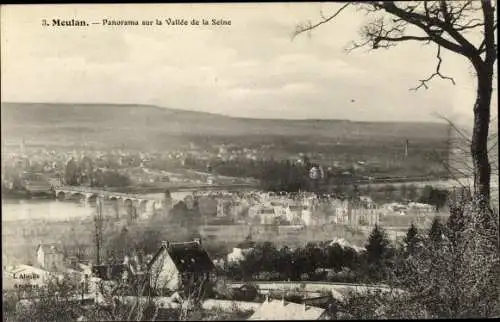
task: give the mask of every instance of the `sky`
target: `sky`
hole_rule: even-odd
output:
[[[322,11],[325,15],[337,10],[342,4],[301,3],[262,4],[220,4],[198,5],[193,4],[93,5],[13,5],[1,6],[1,101],[148,104],[179,109],[195,110],[241,117],[302,119],[345,119],[365,121],[438,121],[437,113],[459,123],[469,123],[472,116],[475,86],[470,67],[463,57],[443,52],[442,72],[455,78],[456,86],[445,80],[435,79],[428,90],[410,91],[422,79],[433,73],[436,65],[436,47],[407,42],[394,48],[367,52],[364,48],[347,54],[345,50],[352,40],[359,39],[358,30],[369,20],[364,14],[353,9],[346,10],[333,21],[308,34],[302,34],[292,40],[291,36],[297,24],[320,19]],[[75,19],[98,23],[104,20],[133,20],[198,19],[222,19],[231,21],[231,25],[167,26],[115,26],[91,25],[87,27],[42,27],[42,18],[50,22],[58,18],[64,20]]]

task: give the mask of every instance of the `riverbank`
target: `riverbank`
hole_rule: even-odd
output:
[[[33,193],[27,190],[14,190],[2,188],[2,200],[6,199],[15,200],[24,200],[39,199],[43,199],[50,200],[55,199],[55,195],[53,191],[41,192]]]

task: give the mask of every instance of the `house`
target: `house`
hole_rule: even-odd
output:
[[[50,274],[48,271],[35,267],[27,265],[20,265],[3,270],[4,286],[12,286],[12,288],[19,288],[20,285],[33,285],[42,286],[47,280]]]
[[[313,222],[312,211],[309,209],[304,209],[301,214],[301,218],[304,225],[308,226],[312,224]]]
[[[37,263],[43,268],[50,271],[56,271],[64,268],[64,255],[61,248],[59,244],[39,244],[36,249]]]
[[[302,210],[304,210],[304,207],[301,205],[289,205],[286,207],[286,211],[285,216],[288,221],[292,223],[295,223],[300,221],[302,216]]]
[[[96,253],[95,255],[96,249],[95,245],[87,244],[76,244],[72,245],[65,245],[64,248],[64,252],[66,257],[69,257],[66,259],[72,258],[76,258],[78,262],[83,261],[88,261],[94,259],[96,255]]]
[[[62,278],[62,275],[55,275],[44,269],[39,268],[27,265],[19,265],[3,270],[2,290],[14,290],[19,291],[22,297],[28,296],[33,291],[37,291],[43,289],[47,284],[47,283],[55,278]]]
[[[408,207],[412,210],[416,210],[417,213],[430,213],[434,211],[435,207],[435,206],[429,204],[413,202],[408,203]]]
[[[217,200],[217,217],[223,217],[227,216],[231,205],[231,200],[228,200],[220,198],[218,199]]]
[[[215,267],[206,250],[202,247],[200,239],[196,238],[193,242],[175,243],[164,242],[152,259],[148,265],[148,270],[150,285],[154,289],[159,293],[177,291],[211,280],[215,279]]]
[[[250,240],[246,240],[243,242],[238,244],[237,247],[233,248],[233,251],[227,255],[227,262],[230,263],[238,263],[245,259],[248,253],[249,253],[253,250],[255,246],[255,242],[254,242]]]
[[[264,208],[261,208],[260,212],[259,213],[260,218],[260,222],[262,225],[266,225],[275,223],[277,217],[274,208],[268,207]]]
[[[249,319],[250,320],[315,320],[324,319],[326,310],[324,309],[312,306],[308,306],[304,304],[300,304],[289,302],[282,300],[274,300],[266,299],[263,304],[259,307]]]
[[[227,262],[230,263],[238,263],[244,260],[247,252],[241,248],[235,247],[232,252],[227,255]]]

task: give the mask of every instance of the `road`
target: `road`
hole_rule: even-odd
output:
[[[238,288],[247,284],[255,285],[261,293],[268,293],[271,291],[301,291],[310,294],[327,292],[337,299],[342,300],[349,291],[360,292],[374,291],[377,290],[385,292],[391,291],[391,287],[384,285],[372,285],[364,284],[342,283],[316,282],[302,282],[274,281],[270,282],[262,281],[256,281],[254,282],[235,282],[231,283],[231,288]],[[400,292],[402,290],[394,290]]]
[[[438,188],[447,189],[455,187],[466,186],[471,186],[472,182],[471,178],[460,178],[457,180],[453,179],[431,180],[426,177],[403,178],[397,177],[399,178],[391,178],[377,179],[370,181],[369,180],[355,181],[344,184],[347,185],[353,185],[355,184],[359,187],[364,187],[369,186],[372,188],[382,188],[388,185],[395,187],[399,187],[405,185],[413,185],[418,188],[422,188],[428,185]]]
[[[162,193],[168,190],[171,192],[184,192],[205,191],[209,190],[214,191],[237,191],[255,189],[255,186],[251,184],[242,184],[220,185],[210,185],[170,185],[163,187],[134,187],[112,188],[97,188],[78,186],[61,186],[56,188],[56,190],[62,190],[86,193],[94,193],[98,194],[107,192],[119,195],[132,195],[137,196],[145,194],[158,193]]]

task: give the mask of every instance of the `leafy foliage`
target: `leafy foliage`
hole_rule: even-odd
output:
[[[446,190],[438,189],[428,185],[426,185],[423,190],[422,193],[421,197],[419,198],[419,202],[424,203],[426,203],[435,206],[436,211],[439,212],[446,203],[448,199],[448,193]]]
[[[421,241],[421,237],[419,234],[417,227],[412,223],[406,234],[405,238],[403,240],[405,248],[405,255],[408,256],[415,253],[415,252]]]
[[[438,245],[443,239],[444,230],[444,226],[443,225],[438,217],[435,217],[431,225],[428,235],[430,240],[433,244]]]

